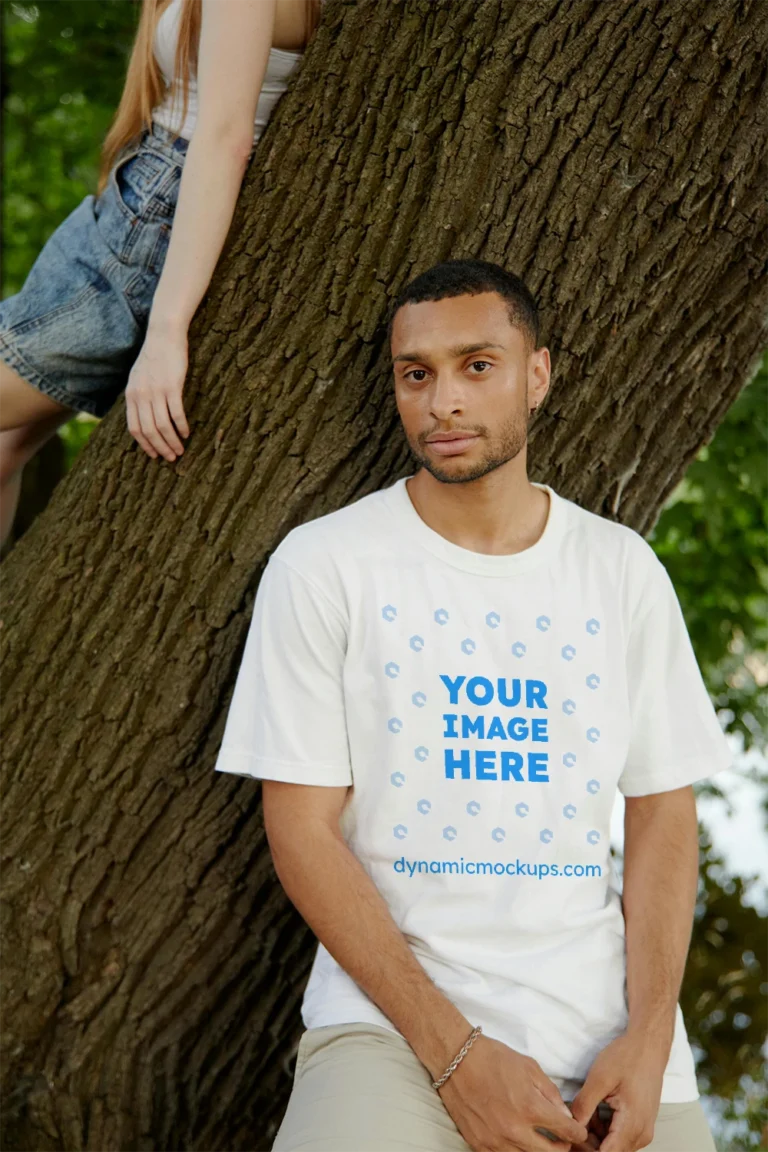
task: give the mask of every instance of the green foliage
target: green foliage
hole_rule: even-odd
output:
[[[88,414],[81,413],[60,427],[58,433],[65,445],[65,471],[69,471],[93,432],[99,423],[99,419]]]
[[[761,1050],[768,1033],[768,969],[767,964],[768,920],[747,900],[754,882],[729,875],[720,856],[716,855],[706,833],[701,833],[701,848],[704,853],[693,937],[681,1002],[692,1042],[707,1057],[700,1072],[702,1089],[726,1100],[737,1096],[745,1076],[757,1083],[766,1067]]]
[[[768,726],[768,391],[768,353],[731,407],[708,445],[702,448],[660,515],[648,540],[669,572],[678,593],[697,658],[715,706],[727,717],[726,731],[740,736],[744,750],[757,749],[763,754],[762,766],[744,772],[763,784],[763,805],[768,824],[768,774],[764,758]],[[689,956],[680,1001],[697,1062],[699,1089],[716,1115],[721,1152],[768,1148],[768,1099],[765,1061],[762,1050],[768,1026],[766,953],[767,917],[751,904],[759,879],[731,877],[702,829],[700,888]],[[723,794],[713,780],[698,785],[696,793]]]
[[[40,0],[34,3],[13,2],[3,5],[5,59],[3,228],[4,234],[3,295],[18,291],[34,258],[54,228],[77,206],[86,194],[95,192],[100,147],[118,104],[140,8],[130,0],[99,0],[99,4],[75,0]]]
[[[35,258],[49,236],[86,195],[95,193],[101,145],[119,101],[141,5],[133,0],[103,0],[91,4],[81,0],[40,0],[36,3],[17,2],[3,5],[4,146],[2,295],[6,296],[19,291]],[[67,471],[100,421],[83,413],[58,429],[65,444]]]
[[[768,716],[768,359],[765,355],[752,381],[741,391],[709,445],[702,448],[657,521],[649,541],[667,569],[679,595],[691,638],[703,675],[716,706],[732,714],[726,730],[741,735],[745,751],[755,746],[765,753]]]

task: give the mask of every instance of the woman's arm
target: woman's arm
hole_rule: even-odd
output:
[[[272,41],[276,0],[203,0],[198,67],[198,117],[184,162],[168,251],[154,296],[144,344],[129,377],[126,400],[129,430],[153,459],[159,454],[172,461],[184,450],[173,424],[184,437],[190,435],[181,400],[187,368],[187,334],[190,322],[208,286],[228,232],[253,141],[255,115]]]

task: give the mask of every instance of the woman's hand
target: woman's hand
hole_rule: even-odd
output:
[[[155,328],[150,322],[143,345],[130,373],[125,393],[128,429],[149,456],[156,459],[159,454],[172,463],[184,450],[179,435],[189,437],[189,430],[182,403],[182,392],[188,365],[188,339],[186,329],[169,327]]]

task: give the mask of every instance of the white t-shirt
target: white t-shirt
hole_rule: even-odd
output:
[[[153,52],[166,84],[167,88],[161,100],[152,110],[152,119],[172,131],[177,132],[184,138],[191,141],[198,118],[198,86],[194,66],[190,68],[188,108],[184,121],[180,123],[183,104],[183,84],[173,79],[182,5],[181,0],[172,0],[159,17],[153,42]],[[253,145],[259,140],[280,98],[286,91],[290,77],[304,55],[304,50],[289,50],[271,47],[268,55],[265,74],[257,101],[254,119]],[[322,6],[326,0],[320,0]]]
[[[317,785],[354,785],[341,817],[343,838],[370,875],[417,958],[437,986],[485,1033],[536,1059],[567,1100],[574,1097],[597,1054],[626,1027],[625,928],[619,891],[611,876],[610,821],[617,786],[626,797],[677,789],[731,766],[731,753],[700,674],[674,587],[651,547],[635,530],[591,513],[541,483],[551,502],[545,530],[535,545],[512,555],[479,554],[448,541],[420,519],[403,480],[291,530],[273,553],[262,576],[216,768],[225,772]],[[364,1021],[398,1029],[319,943],[302,1004],[305,1027]],[[698,1098],[693,1057],[678,1004],[674,1039],[663,1082],[662,1103],[684,1102]]]

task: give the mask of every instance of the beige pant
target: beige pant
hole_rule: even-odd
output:
[[[284,1118],[272,1146],[272,1152],[471,1152],[446,1109],[439,1094],[432,1088],[430,1075],[402,1035],[374,1024],[354,1023],[305,1030],[300,1039],[293,1088]],[[653,1142],[643,1152],[715,1152],[715,1146],[699,1099],[689,1103],[660,1105]]]

